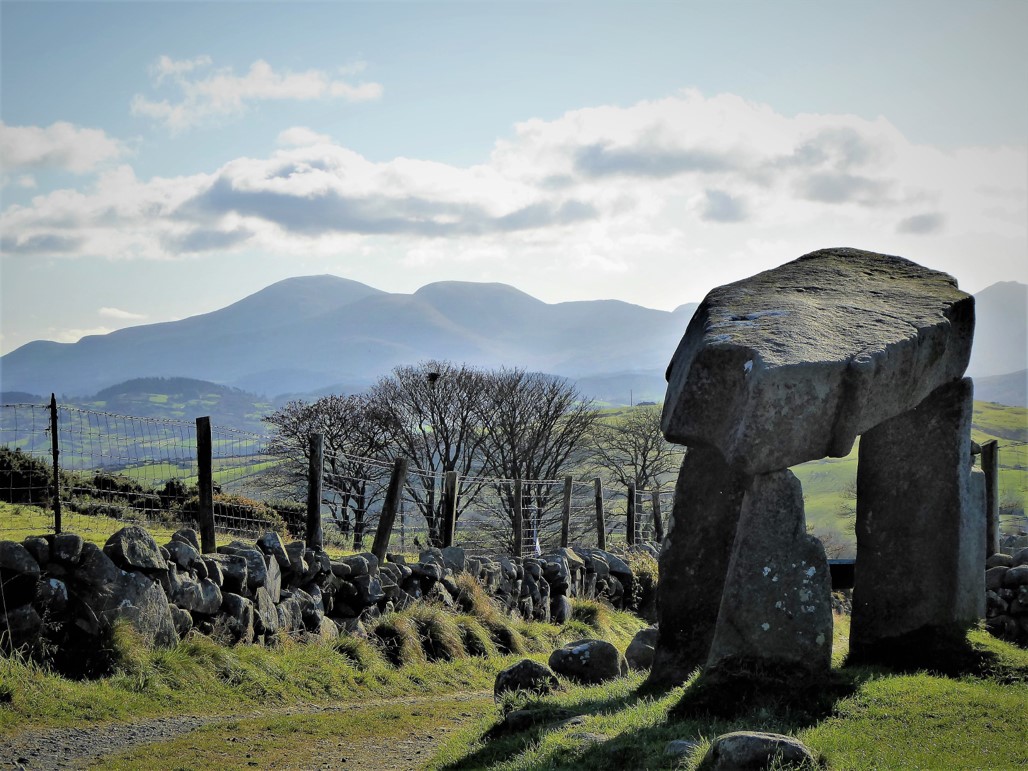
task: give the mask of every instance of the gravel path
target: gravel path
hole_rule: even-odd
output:
[[[137,745],[169,740],[208,725],[278,715],[311,714],[362,710],[389,705],[414,705],[435,701],[441,698],[454,701],[476,701],[492,694],[489,690],[468,693],[383,699],[333,705],[308,705],[228,715],[206,716],[174,716],[149,719],[128,723],[108,723],[82,728],[58,728],[24,732],[13,737],[0,737],[0,769],[22,769],[29,771],[40,769],[82,769],[99,763],[106,756],[120,752]],[[366,746],[348,745],[344,742],[333,748],[322,748],[321,762],[330,764],[322,767],[337,768],[340,764],[363,771],[383,769],[416,769],[418,759],[430,757],[432,749],[445,738],[446,732],[473,717],[472,712],[455,713],[451,727],[443,727],[437,734],[413,735],[398,742],[368,742]],[[311,768],[299,758],[297,768]]]

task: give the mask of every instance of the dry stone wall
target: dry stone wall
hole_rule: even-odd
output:
[[[1028,647],[1028,548],[1022,548],[1012,554],[996,553],[986,560],[986,627],[994,635]]]
[[[0,638],[3,650],[46,643],[55,650],[59,669],[89,676],[104,670],[103,658],[85,654],[103,650],[111,628],[119,620],[129,621],[149,645],[170,646],[193,629],[237,643],[270,643],[283,635],[330,640],[343,633],[365,634],[365,625],[384,614],[426,600],[457,608],[465,599],[455,579],[461,572],[471,574],[504,609],[525,618],[564,624],[571,616],[570,597],[604,598],[619,609],[631,603],[635,578],[629,566],[619,556],[596,549],[570,547],[537,557],[468,557],[461,548],[425,549],[416,562],[391,554],[382,564],[371,552],[336,559],[299,541],[284,544],[277,533],[267,533],[255,542],[232,541],[213,554],[201,554],[195,531],[179,529],[163,547],[143,528],[131,525],[113,534],[102,549],[72,533],[31,537],[21,542],[0,541]]]

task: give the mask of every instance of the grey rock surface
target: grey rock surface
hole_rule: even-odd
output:
[[[704,759],[704,767],[712,771],[759,771],[764,769],[802,766],[816,768],[816,759],[812,751],[796,738],[780,734],[749,731],[738,731],[720,735],[714,739]]]
[[[529,659],[524,659],[519,662],[503,670],[497,674],[494,684],[494,696],[498,697],[502,694],[509,691],[525,691],[540,695],[549,693],[559,685],[555,674],[549,667]]]
[[[626,650],[625,657],[629,668],[637,670],[647,670],[652,666],[658,633],[658,627],[654,625],[643,629],[636,633]]]
[[[974,326],[974,299],[958,289],[954,278],[901,258],[853,249],[839,248],[817,251],[773,269],[711,291],[698,308],[670,364],[662,427],[667,439],[690,446],[715,446],[731,465],[751,474],[777,470],[826,456],[842,457],[849,452],[857,435],[919,404],[935,389],[962,376],[969,360]]]
[[[606,641],[594,639],[585,639],[570,643],[554,651],[549,658],[549,666],[556,673],[578,682],[591,684],[598,683],[626,674],[628,670],[627,663],[624,658],[614,645]]]
[[[833,624],[829,565],[823,547],[818,539],[806,533],[801,484],[791,471],[784,470],[755,476],[744,497],[738,531],[726,577],[720,608],[707,665],[708,669],[756,660],[772,665],[782,664],[814,674],[825,674],[830,670]]]

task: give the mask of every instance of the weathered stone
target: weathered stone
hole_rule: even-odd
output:
[[[552,652],[548,662],[551,669],[558,674],[578,682],[587,683],[598,683],[627,674],[628,669],[627,662],[614,645],[602,640],[586,639],[570,643]]]
[[[207,572],[207,577],[211,579],[219,588],[224,584],[224,574],[220,563],[209,555],[202,555],[202,559]]]
[[[18,606],[6,605],[6,612],[0,612],[0,627],[3,631],[0,635],[0,651],[8,652],[24,645],[32,645],[37,639],[42,627],[42,620],[36,609],[30,603]]]
[[[889,660],[906,641],[920,649],[924,639],[944,640],[962,633],[985,614],[985,535],[984,506],[970,497],[969,449],[972,401],[972,382],[967,378],[943,386],[915,408],[880,425],[861,436],[857,482],[857,550],[851,631],[851,657],[855,660]]]
[[[696,751],[699,746],[699,742],[690,740],[672,740],[665,745],[664,756],[671,758],[683,758],[691,756]]]
[[[309,567],[305,558],[306,548],[306,544],[302,541],[294,541],[286,544],[285,548],[289,561],[289,568],[288,573],[290,577],[295,576],[301,576],[305,574]]]
[[[630,668],[637,670],[648,670],[652,665],[658,633],[658,627],[654,625],[640,630],[636,634],[626,650],[625,657]]]
[[[239,595],[248,593],[248,564],[245,557],[233,554],[220,553],[203,556],[210,573],[210,566],[212,562],[217,564],[222,574],[222,590]]]
[[[821,541],[806,533],[801,484],[791,471],[783,470],[755,476],[744,497],[738,531],[726,577],[719,613],[708,659],[708,669],[731,667],[733,663],[760,661],[820,675],[830,671],[832,635],[831,582],[828,562]]]
[[[263,534],[257,541],[257,547],[265,554],[275,558],[283,571],[288,571],[290,567],[290,558],[282,541],[278,533],[270,531]]]
[[[277,603],[281,599],[282,577],[282,571],[277,558],[272,555],[265,555],[267,573],[264,586],[268,591],[273,602]]]
[[[376,576],[362,575],[351,579],[350,583],[356,588],[357,592],[356,599],[362,607],[370,606],[385,598],[385,594],[382,587],[381,580]]]
[[[690,448],[683,461],[676,485],[674,509],[668,521],[665,544],[659,560],[658,609],[659,632],[649,682],[664,685],[680,684],[707,660],[714,631],[744,495],[749,481],[728,467],[715,449]]]
[[[423,585],[425,588],[433,582],[437,582],[442,578],[444,569],[441,564],[420,562],[410,566],[413,574],[423,580]]]
[[[1012,568],[1006,572],[1002,579],[1004,587],[1016,587],[1028,584],[1028,565],[1021,565]]]
[[[171,535],[172,542],[177,542],[185,544],[191,547],[198,553],[201,551],[201,546],[197,532],[191,528],[181,528]]]
[[[176,605],[191,612],[207,615],[212,615],[218,612],[222,605],[223,599],[221,590],[214,582],[207,578],[196,580],[185,574],[178,576],[177,585],[170,599]]]
[[[279,623],[279,630],[284,633],[288,633],[303,630],[303,623],[302,610],[299,601],[294,597],[290,597],[285,599],[276,606]]]
[[[158,647],[169,647],[175,644],[177,636],[167,597],[160,584],[140,573],[120,571],[115,568],[117,576],[101,584],[96,584],[79,581],[75,591],[76,607],[76,623],[79,628],[91,634],[98,634],[120,620],[124,620],[132,624],[146,644]],[[76,579],[82,574],[87,561],[100,560],[92,554],[103,556],[98,549],[95,553],[84,547],[82,560],[76,573]],[[88,569],[91,575],[97,574]]]
[[[668,387],[661,427],[667,439],[689,446],[715,446],[731,465],[750,475],[777,470],[826,456],[845,457],[857,436],[885,421],[915,407],[937,388],[962,376],[969,359],[974,326],[974,298],[958,290],[954,278],[901,258],[852,249],[829,249],[811,253],[774,269],[712,290],[696,311],[667,371]]]
[[[987,571],[995,567],[1013,567],[1013,558],[1011,555],[999,552],[987,557],[985,565]]]
[[[77,564],[82,555],[83,541],[82,537],[76,534],[70,533],[56,534],[51,544],[50,553],[51,559],[69,565],[73,565]]]
[[[107,541],[103,550],[117,566],[125,570],[156,571],[167,571],[168,565],[161,553],[159,547],[147,530],[137,525],[130,525],[114,533]]]
[[[351,568],[349,564],[340,560],[333,560],[331,563],[332,574],[339,578],[348,578],[351,574]]]
[[[25,538],[22,542],[23,546],[37,563],[41,567],[45,566],[50,560],[50,544],[48,540],[40,536],[32,536]]]
[[[101,588],[118,580],[123,572],[114,563],[97,545],[90,542],[84,542],[80,562],[73,571],[74,580],[90,587]]]
[[[267,587],[259,587],[255,593],[254,607],[255,613],[254,620],[255,634],[273,637],[279,630],[279,617],[276,606]]]
[[[203,560],[198,550],[188,543],[183,540],[173,540],[164,546],[169,555],[171,561],[175,563],[179,568],[197,570],[198,566],[203,566],[204,576],[206,578],[207,570]]]
[[[1012,567],[1024,565],[1028,565],[1028,548],[1023,548],[1012,554]]]
[[[223,593],[222,613],[227,622],[227,629],[234,643],[250,644],[254,638],[254,609],[253,604],[249,599],[233,593]]]
[[[558,685],[557,677],[549,667],[529,659],[523,660],[499,672],[495,678],[494,687],[494,697],[498,697],[507,691],[523,691],[540,695],[544,695],[553,691]]]
[[[550,608],[551,616],[551,621],[556,624],[564,624],[572,618],[572,607],[568,598],[562,594],[552,599]]]
[[[4,590],[0,594],[0,612],[4,612],[4,607],[13,608],[29,603],[34,599],[36,592],[36,584],[41,574],[39,565],[23,545],[12,541],[0,541],[0,582]]]
[[[311,632],[315,632],[319,629],[324,617],[324,609],[319,597],[316,599],[310,594],[300,589],[296,589],[293,595],[293,599],[298,603],[301,615],[302,627]]]
[[[441,549],[441,554],[443,561],[445,567],[457,574],[466,571],[466,557],[465,550],[459,547],[452,546]]]
[[[1001,588],[1004,582],[1003,580],[1006,573],[1010,570],[1010,566],[998,565],[988,569],[985,576],[986,590],[995,590]]]
[[[181,639],[185,637],[193,627],[192,617],[189,612],[175,605],[171,605],[170,608],[173,624],[175,628],[177,636]]]
[[[712,742],[703,762],[703,767],[715,771],[762,771],[766,769],[788,767],[800,765],[812,768],[817,766],[815,756],[803,743],[793,737],[780,734],[745,731],[738,731],[719,736]]]
[[[263,553],[255,547],[239,541],[234,541],[227,545],[218,547],[218,553],[240,556],[245,559],[247,571],[246,585],[250,596],[260,586],[264,586],[267,579],[267,567]]]

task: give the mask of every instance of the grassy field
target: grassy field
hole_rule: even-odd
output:
[[[535,711],[538,722],[526,731],[498,731],[499,714],[452,737],[427,767],[434,769],[492,769],[510,771],[553,769],[695,769],[714,736],[733,730],[761,730],[791,734],[805,742],[829,769],[1007,769],[1028,765],[1028,652],[998,641],[977,630],[969,634],[969,646],[988,666],[981,672],[951,678],[925,672],[898,675],[883,669],[842,667],[848,634],[848,618],[837,617],[833,660],[837,697],[821,705],[790,704],[786,699],[742,704],[733,718],[676,717],[678,704],[689,694],[691,683],[662,694],[646,695],[639,690],[643,677],[637,674],[602,686],[568,689],[558,695],[511,705]],[[679,738],[696,742],[694,753],[674,760],[664,754],[668,742]]]

